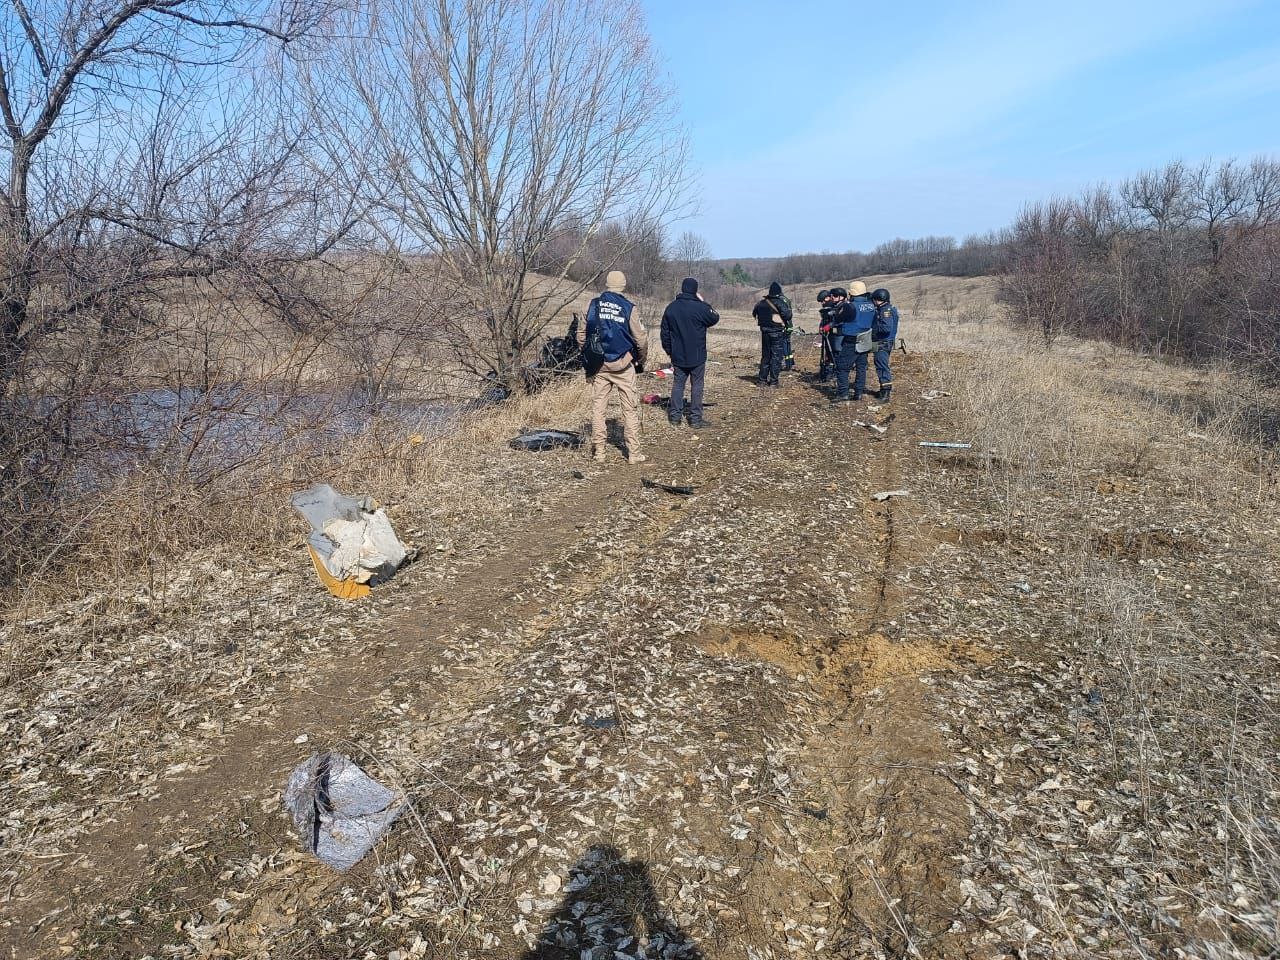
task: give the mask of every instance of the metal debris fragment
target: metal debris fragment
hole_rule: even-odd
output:
[[[350,869],[372,848],[406,807],[405,797],[372,780],[356,763],[341,754],[326,752],[311,756],[292,772],[284,793],[284,801],[305,848],[323,862],[341,872]]]

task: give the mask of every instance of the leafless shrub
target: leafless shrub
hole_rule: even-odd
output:
[[[947,290],[942,293],[939,298],[940,306],[945,320],[949,323],[954,322],[959,304],[959,299],[954,291]]]
[[[928,290],[922,281],[918,281],[912,291],[911,300],[911,315],[918,317],[922,315],[928,301],[929,294]]]

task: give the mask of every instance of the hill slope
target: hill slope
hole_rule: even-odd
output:
[[[405,571],[377,606],[358,611],[321,601],[325,640],[293,654],[296,670],[207,709],[208,730],[191,729],[182,755],[172,743],[145,757],[120,756],[124,774],[84,800],[68,782],[62,804],[95,812],[68,850],[34,832],[10,889],[5,936],[21,955],[136,956],[478,957],[1136,956],[1191,942],[1199,955],[1263,955],[1275,939],[1274,796],[1277,557],[1273,492],[1223,424],[1172,401],[1206,391],[1185,374],[1072,346],[1071,363],[993,353],[1010,335],[966,334],[967,354],[942,349],[938,326],[921,323],[908,342],[933,336],[937,351],[900,357],[893,405],[832,408],[804,377],[762,394],[723,338],[708,392],[715,428],[702,434],[668,428],[660,408],[645,408],[647,466],[593,465],[578,454],[494,452],[514,496],[474,540],[461,540],[449,570],[431,561]],[[352,874],[339,877],[298,852],[277,798],[288,769],[318,745],[342,749],[410,794],[414,810]],[[695,487],[688,499],[640,487],[641,476]],[[1184,455],[1191,441],[1220,462],[1210,479]],[[936,451],[920,441],[973,441],[972,450]],[[152,782],[143,802],[129,799],[129,783]]]

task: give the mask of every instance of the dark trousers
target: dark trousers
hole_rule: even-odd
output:
[[[791,370],[794,366],[794,355],[791,330],[786,330],[783,335],[782,352],[783,353],[782,366],[783,370]]]
[[[874,353],[874,364],[879,383],[881,388],[891,384],[893,379],[890,364],[893,347],[893,342],[886,342],[882,344],[877,344]]]
[[[855,396],[859,397],[865,393],[868,368],[868,364],[871,357],[871,352],[856,353],[854,369],[855,373],[854,377],[853,390]]]
[[[847,337],[841,339],[840,345],[835,356],[835,369],[837,385],[837,396],[847,396],[849,392],[849,385],[850,371],[854,368],[858,355],[855,349],[855,337]]]
[[[778,382],[782,364],[785,335],[781,329],[773,330],[761,329],[761,359],[759,373],[759,380],[762,384],[767,383],[776,384]]]
[[[691,423],[700,423],[703,419],[703,398],[706,363],[693,367],[685,367],[673,365],[673,378],[671,398],[668,407],[668,417],[674,422],[680,422],[684,411],[684,396],[686,379],[690,381],[690,400],[689,407]]]

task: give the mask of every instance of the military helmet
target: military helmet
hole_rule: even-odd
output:
[[[878,288],[871,293],[871,299],[876,302],[887,303],[890,301],[890,294],[888,290],[884,288]]]
[[[830,294],[829,290],[824,289],[824,290],[819,291],[816,298],[819,303],[823,302]]]
[[[852,282],[847,295],[854,296],[864,296],[867,292],[867,288],[864,282],[858,280]]]
[[[848,292],[843,288],[837,287],[831,289],[829,292],[830,296],[838,298],[845,298],[848,296]]]

